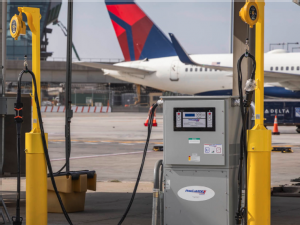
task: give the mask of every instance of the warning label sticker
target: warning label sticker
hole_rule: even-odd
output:
[[[223,153],[222,146],[221,144],[204,144],[204,154],[221,154]]]
[[[189,138],[189,144],[200,144],[200,138]]]
[[[192,155],[188,157],[188,160],[191,162],[200,162],[200,156],[196,153],[192,153]]]

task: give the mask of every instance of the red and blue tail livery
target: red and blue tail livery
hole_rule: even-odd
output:
[[[177,56],[175,49],[170,41],[162,32],[148,17],[139,7],[133,0],[132,1],[124,0],[125,1],[117,0],[106,0],[105,3],[118,39],[121,48],[125,59],[125,61],[129,61],[140,60],[147,58],[157,58],[173,56]]]

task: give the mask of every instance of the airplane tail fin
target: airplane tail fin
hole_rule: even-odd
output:
[[[125,59],[125,61],[130,61],[139,60],[147,58],[158,58],[172,56],[177,56],[176,52],[171,42],[162,32],[150,19],[139,7],[133,0],[105,0],[106,6],[112,22],[117,37]]]

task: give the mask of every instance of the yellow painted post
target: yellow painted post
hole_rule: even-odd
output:
[[[37,106],[35,102],[35,88],[32,83],[32,130],[30,133],[26,133],[25,139],[26,165],[26,225],[47,225],[47,174],[46,161],[45,159],[37,111]],[[38,98],[40,103],[40,92],[41,94],[40,85],[40,21],[41,17],[39,8],[23,7],[18,7],[18,9],[21,13],[25,13],[27,17],[27,22],[32,33],[32,71],[35,75],[37,87]],[[47,134],[45,134],[46,142],[48,139]]]
[[[40,10],[39,8],[23,7],[18,7],[19,11],[26,14],[27,18],[27,22],[32,33],[32,72],[35,74],[37,86],[37,90],[39,101],[41,104],[40,93],[41,93],[40,86],[40,21],[41,17]],[[35,87],[32,84],[32,128],[37,130],[38,131],[40,130],[37,112],[37,107],[34,98]]]
[[[44,154],[41,136],[40,132],[34,129],[30,133],[26,133],[25,137],[26,141],[25,143],[26,163],[26,225],[47,225],[47,173],[46,162]],[[48,136],[49,135],[45,134],[46,140],[48,140]]]
[[[256,25],[256,77],[257,87],[255,91],[255,125],[253,129],[248,131],[248,160],[247,164],[248,172],[247,176],[248,182],[248,225],[270,225],[270,214],[271,209],[270,205],[271,201],[270,197],[271,195],[271,132],[264,127],[264,10],[265,4],[263,0],[255,0],[258,5],[259,19]]]

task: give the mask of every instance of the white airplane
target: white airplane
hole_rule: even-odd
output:
[[[134,1],[126,1],[106,0],[106,6],[114,28],[125,59],[123,63],[109,64],[90,62],[77,62],[78,64],[103,70],[105,75],[109,75],[121,80],[162,90],[194,95],[232,95],[232,76],[233,64],[233,54],[212,54],[188,55],[173,34],[170,34],[172,43],[138,6]],[[265,95],[275,97],[296,98],[300,98],[300,53],[288,53],[280,48],[269,52],[265,54]]]

